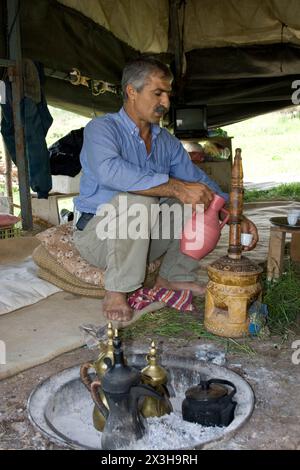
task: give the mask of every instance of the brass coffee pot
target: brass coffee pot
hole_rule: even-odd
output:
[[[162,366],[158,364],[157,349],[154,341],[152,341],[150,350],[146,357],[148,364],[145,368],[142,369],[142,383],[152,386],[163,398],[158,400],[158,399],[152,396],[146,396],[143,401],[140,410],[142,414],[145,418],[152,417],[160,417],[166,414],[169,414],[174,410],[170,401],[170,394],[167,385],[168,378],[166,370]]]
[[[114,358],[114,352],[113,341],[114,333],[113,328],[111,323],[108,323],[107,334],[108,339],[106,343],[99,343],[99,347],[100,351],[99,355],[97,359],[94,363],[86,363],[81,366],[80,371],[80,376],[83,383],[91,394],[91,385],[93,381],[89,373],[89,369],[94,369],[96,373],[99,380],[101,380],[103,376],[107,369],[107,365],[104,359],[109,358],[113,364]],[[93,423],[95,428],[99,431],[103,431],[106,421],[104,416],[99,410],[97,406],[94,406],[93,415]],[[98,390],[101,399],[105,406],[108,407],[108,404],[105,395],[100,387]]]

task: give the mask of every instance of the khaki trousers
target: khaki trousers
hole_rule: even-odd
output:
[[[164,240],[163,228],[167,225],[162,216],[162,212],[158,213],[160,198],[136,195],[129,193],[120,193],[109,202],[115,211],[108,222],[107,214],[97,215],[90,220],[83,231],[74,231],[74,242],[82,257],[91,264],[105,270],[105,289],[110,291],[123,292],[131,292],[141,287],[144,281],[147,264],[155,260],[164,254],[163,261],[159,271],[160,276],[169,281],[195,281],[197,277],[196,273],[200,262],[180,252],[180,240],[174,238],[175,217],[173,212],[174,204],[180,205],[180,202],[174,199],[167,199],[162,202],[170,207],[170,236]],[[126,233],[125,226],[138,229],[143,228],[143,238],[133,239],[129,237],[122,239],[122,234]],[[104,227],[117,228],[116,237],[103,239],[99,239],[99,229]],[[141,224],[136,223],[138,217],[133,215],[136,203],[144,208]],[[121,204],[119,196],[126,199],[126,204]],[[155,210],[151,212],[151,207],[155,206]],[[154,238],[150,236],[156,234]]]

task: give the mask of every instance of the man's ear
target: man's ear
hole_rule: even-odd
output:
[[[130,101],[134,101],[135,99],[136,93],[137,93],[134,87],[130,84],[128,84],[126,88],[126,90],[128,98]]]

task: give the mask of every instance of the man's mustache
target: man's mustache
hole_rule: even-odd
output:
[[[155,112],[161,114],[165,114],[168,110],[167,108],[161,105],[155,108]]]

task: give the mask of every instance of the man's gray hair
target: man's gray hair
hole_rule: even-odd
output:
[[[151,57],[147,57],[145,58],[139,58],[128,63],[125,66],[122,77],[122,86],[123,100],[127,102],[128,96],[126,90],[127,85],[130,84],[134,87],[136,91],[140,92],[146,84],[148,79],[150,75],[154,73],[161,72],[163,78],[169,79],[171,82],[173,79],[173,75],[169,67],[163,63],[156,59]]]

